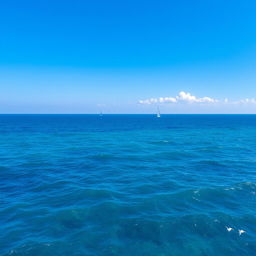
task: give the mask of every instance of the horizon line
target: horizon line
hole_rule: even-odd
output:
[[[100,115],[100,113],[0,113],[0,115]],[[163,115],[256,115],[256,113],[161,113],[161,117]],[[109,115],[157,115],[154,113],[109,113],[103,114],[105,113],[101,114],[104,116]]]

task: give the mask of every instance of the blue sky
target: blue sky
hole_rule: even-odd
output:
[[[110,1],[61,1],[57,0],[45,1],[10,1],[1,2],[0,20],[0,113],[97,113],[101,110],[105,113],[153,113],[159,104],[162,113],[256,113],[256,14],[256,1],[218,1],[162,1]],[[212,100],[202,100],[208,97]]]

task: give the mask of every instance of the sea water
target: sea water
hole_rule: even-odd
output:
[[[92,256],[169,256],[209,256],[213,255],[230,256],[256,255],[256,115],[162,115],[160,119],[152,115],[0,115],[0,255],[41,256],[61,255],[76,256],[88,255]]]

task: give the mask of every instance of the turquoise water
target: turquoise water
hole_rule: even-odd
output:
[[[130,255],[162,256],[167,255],[181,256],[186,255],[194,256],[227,255],[233,256],[256,255],[256,115],[162,115],[161,119],[152,115],[105,115],[101,118],[97,115],[0,115],[0,251],[0,255],[34,255],[38,256],[65,255],[97,255],[101,256]]]

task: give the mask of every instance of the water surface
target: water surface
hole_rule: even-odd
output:
[[[61,255],[136,256],[173,256],[250,255],[254,256],[256,251],[256,115],[162,115],[161,119],[152,115],[105,115],[101,118],[97,115],[0,115],[0,255],[41,256]],[[239,235],[239,230],[245,230],[243,234]]]

